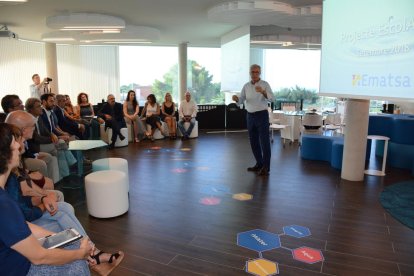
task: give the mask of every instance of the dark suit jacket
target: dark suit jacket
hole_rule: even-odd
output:
[[[65,116],[63,110],[59,107],[55,107],[53,111],[57,117],[58,121],[58,126],[64,131],[69,133],[70,134],[80,137],[82,136],[80,132],[78,127],[78,123],[75,122]]]
[[[104,104],[101,109],[98,113],[98,116],[106,120],[104,115],[106,114],[112,116],[112,118],[122,125],[123,126],[125,126],[125,124],[123,112],[123,105],[119,103],[116,102],[113,107],[113,108],[107,103]]]
[[[55,135],[59,136],[60,134],[55,128],[51,128],[51,126],[49,122],[49,120],[47,116],[47,114],[44,109],[43,112],[39,117],[38,120],[42,120],[43,121],[43,125],[49,130],[52,129],[52,131]],[[56,126],[57,124],[58,123],[54,121],[54,125]],[[53,119],[53,116],[52,117]]]
[[[28,140],[28,144],[29,148],[33,151],[38,152],[40,151],[40,145],[43,144],[49,144],[53,143],[51,139],[51,136],[50,127],[48,128],[45,124],[43,120],[39,117],[36,125],[35,126],[35,130],[34,130],[32,139]]]

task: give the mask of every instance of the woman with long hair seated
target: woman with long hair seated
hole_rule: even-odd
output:
[[[155,141],[153,137],[154,133],[157,128],[160,130],[161,134],[165,136],[162,127],[160,116],[160,107],[158,103],[156,101],[155,95],[150,93],[147,97],[147,102],[146,102],[144,107],[142,116],[145,116],[145,122],[149,125],[151,126],[151,133],[146,133],[147,137],[153,141]]]
[[[176,127],[177,129],[176,122],[176,108],[175,104],[172,100],[172,97],[170,93],[166,93],[165,96],[165,100],[163,104],[162,103],[161,111],[163,120],[165,121],[168,127],[170,136],[170,139],[176,139]]]
[[[20,145],[16,140],[12,134],[12,129],[10,125],[0,122],[0,165],[0,244],[0,275],[90,275],[87,260],[92,251],[92,245],[86,237],[79,243],[71,245],[71,250],[59,249],[46,249],[41,246],[38,240],[40,238],[52,234],[52,232],[30,223],[27,223],[16,201],[13,200],[5,190],[5,186],[11,170],[19,165],[19,151]]]
[[[33,194],[29,196],[23,195],[22,186],[29,186],[31,189],[35,184],[32,183],[30,178],[20,169],[20,175],[18,176],[12,172],[10,173],[5,186],[7,192],[13,200],[15,200],[23,213],[25,220],[53,232],[58,232],[70,228],[74,228],[85,237],[89,237],[75,215],[73,207],[69,204],[65,202],[57,202],[55,197],[50,193],[45,196]],[[106,275],[114,269],[122,260],[124,255],[121,251],[113,254],[109,254],[94,248],[91,252],[88,260],[92,270],[101,275]],[[16,141],[20,144],[21,149],[23,146],[23,139],[18,128],[11,125],[11,131]]]
[[[136,95],[134,91],[133,90],[129,90],[127,96],[127,97],[123,104],[123,108],[124,118],[127,124],[131,124],[133,128],[134,134],[134,140],[136,143],[139,142],[139,134],[144,132],[143,131],[143,126],[141,121],[138,115],[139,113],[139,105],[136,99]]]
[[[99,132],[100,124],[102,124],[105,122],[100,118],[96,118],[95,115],[94,111],[93,106],[89,101],[89,97],[87,96],[89,95],[84,92],[82,92],[78,94],[77,99],[77,104],[78,105],[74,106],[74,111],[75,117],[79,118],[81,122],[87,126],[90,126],[92,139],[99,139]]]

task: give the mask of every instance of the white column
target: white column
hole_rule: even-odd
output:
[[[179,68],[178,72],[179,76],[178,75],[179,81],[179,102],[183,101],[185,98],[185,93],[187,90],[187,42],[184,42],[179,44],[179,49],[178,47],[179,53],[178,61],[179,60],[178,66]]]
[[[348,99],[346,106],[346,110],[344,144],[341,178],[351,181],[363,181],[364,177],[365,163],[367,140],[369,115],[369,100]]]
[[[53,81],[49,83],[49,87],[53,93],[57,93],[59,92],[58,83],[58,76],[57,63],[56,44],[54,43],[45,43],[45,49],[46,69],[46,74],[48,75],[43,77],[48,77],[53,79]]]

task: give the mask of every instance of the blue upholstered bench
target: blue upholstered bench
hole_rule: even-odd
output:
[[[313,160],[317,160],[330,162],[330,165],[334,168],[340,170],[342,169],[342,164],[344,144],[344,137],[332,136],[310,135],[303,135],[302,140],[301,149],[301,157],[304,159]],[[371,141],[367,140],[366,159],[370,156],[371,145]]]
[[[304,159],[313,160],[317,160],[330,162],[331,166],[337,169],[342,169],[342,164],[343,148],[344,142],[343,137],[330,136],[312,135],[308,135],[304,134],[302,138],[301,151],[301,157]]]
[[[368,135],[380,135],[389,137],[390,139],[388,146],[387,161],[387,165],[393,167],[411,170],[414,176],[414,116],[410,115],[370,115],[369,120],[369,124]],[[377,141],[376,146],[376,156],[383,156],[383,151],[384,143],[380,141]]]

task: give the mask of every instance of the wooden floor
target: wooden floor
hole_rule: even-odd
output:
[[[263,252],[263,257],[279,264],[279,275],[414,275],[414,232],[389,216],[379,204],[379,195],[385,186],[412,178],[410,171],[387,168],[387,177],[366,176],[365,182],[350,182],[340,179],[340,172],[334,169],[326,162],[301,160],[298,145],[287,145],[283,148],[278,136],[272,146],[271,175],[265,179],[245,170],[254,163],[246,132],[236,133],[200,133],[200,138],[187,141],[158,140],[154,142],[146,141],[109,151],[103,149],[90,152],[90,158],[113,157],[124,157],[129,161],[130,183],[130,209],[125,215],[111,219],[96,219],[88,215],[83,190],[64,190],[67,197],[76,207],[76,213],[92,240],[101,248],[107,251],[123,250],[127,254],[121,266],[111,275],[248,275],[244,270],[246,261],[260,257],[257,252],[236,245],[237,233],[255,229],[261,229],[277,234],[283,233],[283,226],[298,225],[308,227],[313,235],[299,239],[281,235],[282,248]],[[293,259],[290,249],[298,248],[306,246],[322,250],[325,261],[309,265]],[[219,205],[204,205],[199,202],[203,198],[212,196],[221,200]],[[252,201],[239,201],[232,198],[235,193],[245,193],[253,195]],[[150,150],[154,146],[159,146],[162,150]],[[370,165],[380,165],[372,161]],[[182,150],[189,147],[190,151]]]

